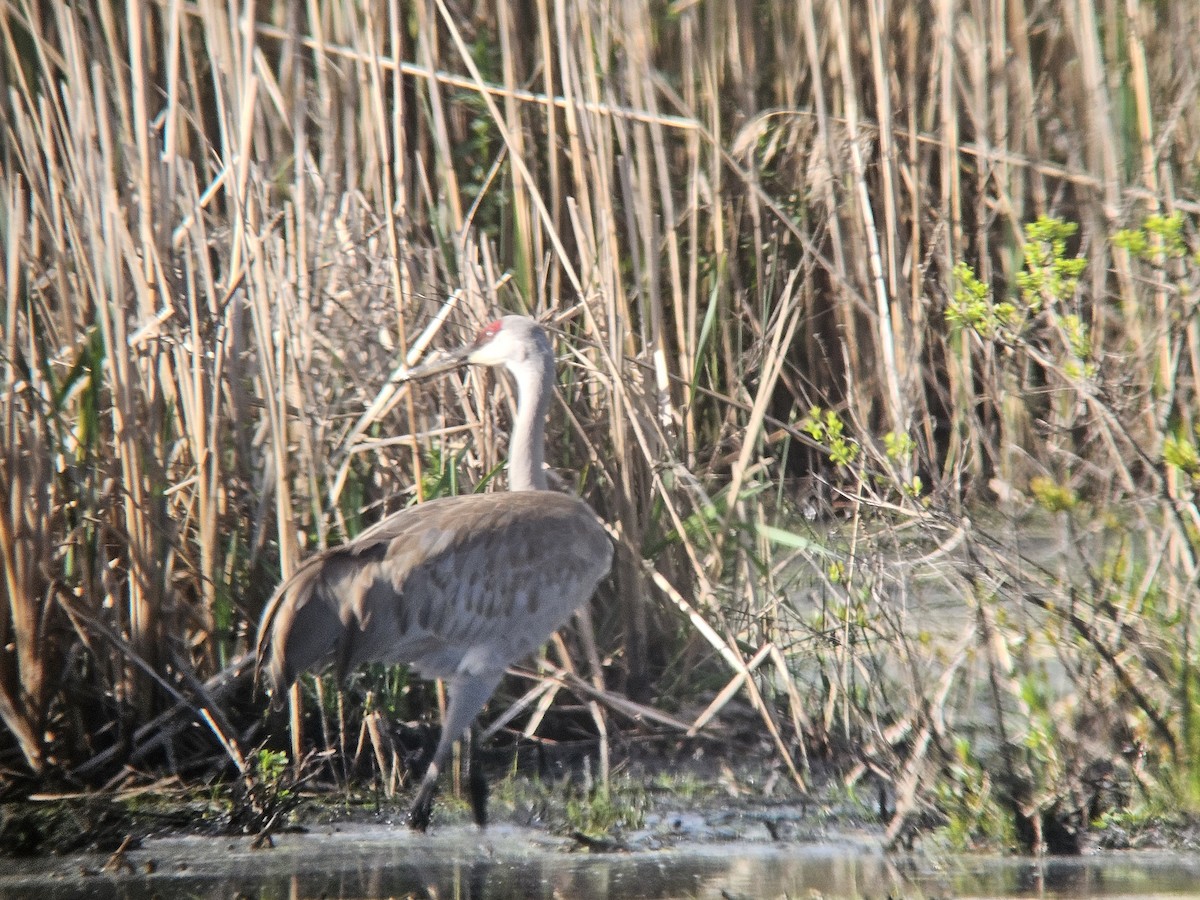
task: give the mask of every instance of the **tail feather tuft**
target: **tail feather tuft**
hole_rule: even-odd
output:
[[[320,669],[331,661],[342,636],[343,625],[324,588],[319,564],[310,564],[303,567],[281,586],[264,611],[258,632],[255,684],[262,678],[271,695],[273,707],[278,708],[283,704],[285,692],[302,672]]]

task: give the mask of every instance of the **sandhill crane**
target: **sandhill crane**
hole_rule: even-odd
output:
[[[258,658],[278,699],[300,673],[334,664],[339,678],[367,662],[407,663],[425,678],[447,680],[449,700],[438,745],[412,805],[409,818],[412,828],[423,832],[429,823],[434,787],[455,742],[470,726],[510,665],[531,654],[589,598],[611,567],[612,543],[593,511],[579,498],[548,490],[543,463],[545,418],[555,378],[555,362],[549,340],[540,326],[525,316],[506,316],[482,328],[474,342],[410,373],[415,378],[467,364],[507,367],[517,386],[517,406],[508,459],[509,493],[478,494],[438,499],[392,514],[347,543],[314,555],[280,586],[263,613],[257,640]],[[486,824],[485,788],[473,766],[472,805],[477,824]]]

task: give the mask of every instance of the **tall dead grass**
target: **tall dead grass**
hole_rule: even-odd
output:
[[[503,458],[508,392],[475,377],[371,408],[385,378],[453,293],[442,341],[457,339],[500,310],[529,310],[552,326],[563,362],[551,457],[619,533],[623,550],[596,616],[606,689],[663,707],[707,702],[693,731],[744,691],[778,760],[803,784],[807,755],[846,748],[889,787],[897,835],[931,802],[926,776],[968,766],[953,741],[983,703],[1014,786],[1009,797],[1031,823],[1061,800],[1063,776],[1020,755],[1039,721],[1026,687],[1048,655],[1060,657],[1078,698],[1050,718],[1065,724],[1094,715],[1174,761],[1200,750],[1195,728],[1196,472],[1163,460],[1168,439],[1196,445],[1197,320],[1198,12],[1192,5],[1106,2],[766,3],[277,4],[4,2],[0,3],[4,370],[1,540],[7,601],[0,616],[0,703],[6,771],[63,771],[101,757],[111,767],[146,744],[145,722],[177,721],[166,765],[213,742],[192,737],[196,722],[237,762],[243,734],[200,683],[242,656],[262,602],[303,553],[343,538],[438,482],[437,449],[467,483],[482,481]],[[1025,225],[1043,214],[1081,224],[1066,253],[1088,257],[1078,288],[1044,300],[1019,333],[952,325],[956,263],[968,262],[996,304],[1014,294],[1027,262]],[[931,649],[926,611],[907,605],[930,579],[969,612]],[[1071,567],[1027,559],[1025,510],[1042,507]],[[1116,229],[1182,213],[1179,254],[1151,229],[1141,255],[1111,240]],[[833,410],[856,455],[832,460],[830,431],[812,427],[811,408]],[[996,520],[961,516],[1000,498]],[[812,532],[802,513],[838,525]]]

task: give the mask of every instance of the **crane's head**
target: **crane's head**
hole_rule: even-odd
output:
[[[549,406],[555,380],[555,360],[549,339],[540,325],[526,316],[508,315],[481,328],[473,342],[453,352],[438,354],[423,365],[406,373],[407,378],[425,377],[464,365],[501,366],[508,370],[517,387],[517,405],[510,442],[509,465],[509,489],[519,491],[548,489],[544,468],[544,420]]]
[[[525,316],[509,315],[494,321],[480,329],[473,343],[462,350],[464,361],[470,364],[491,366],[504,365],[510,368],[534,362],[540,366],[548,356],[552,357],[550,342],[545,332],[537,322]]]
[[[489,323],[479,330],[474,341],[456,350],[438,354],[423,364],[412,369],[407,374],[408,379],[424,378],[466,365],[504,366],[519,377],[523,370],[535,369],[540,372],[549,369],[552,377],[554,361],[552,348],[548,337],[540,325],[531,318],[519,315],[508,315]]]

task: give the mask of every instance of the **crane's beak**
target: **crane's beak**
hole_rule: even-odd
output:
[[[433,353],[418,365],[402,372],[399,380],[403,381],[422,380],[460,368],[468,364],[470,355],[474,348],[472,344],[452,351],[439,350]]]
[[[374,400],[359,418],[346,439],[346,445],[350,446],[371,424],[388,409],[400,386],[411,381],[426,379],[465,366],[473,349],[473,344],[453,351],[436,351],[428,356],[421,364],[410,368],[401,365],[395,369]]]

